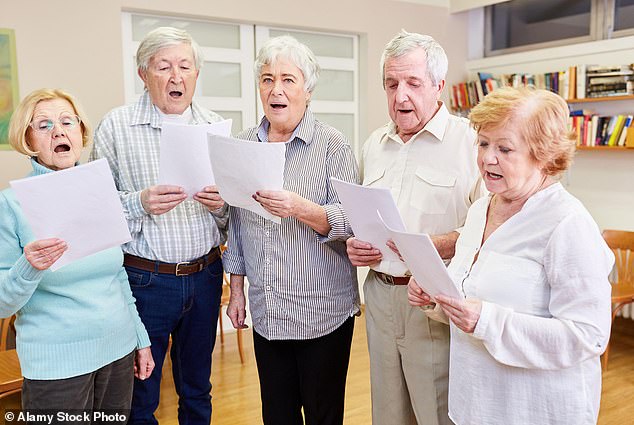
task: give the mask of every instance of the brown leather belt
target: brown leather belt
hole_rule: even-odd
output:
[[[206,267],[220,258],[220,249],[215,246],[209,253],[198,259],[188,262],[170,263],[166,263],[158,261],[149,260],[129,254],[124,254],[124,265],[140,269],[146,271],[162,274],[167,274],[179,276],[185,276],[202,271]]]
[[[409,283],[410,277],[408,276],[393,276],[379,272],[375,272],[378,278],[386,284],[391,285],[406,285]]]

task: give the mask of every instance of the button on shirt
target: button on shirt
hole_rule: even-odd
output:
[[[117,108],[108,113],[100,123],[95,133],[94,145],[90,159],[107,158],[123,205],[124,211],[133,240],[123,246],[124,252],[148,259],[172,263],[192,260],[201,257],[225,240],[228,217],[228,206],[211,214],[203,204],[188,198],[166,214],[150,215],[143,209],[140,198],[141,191],[158,183],[161,125],[162,117],[152,104],[149,95],[146,91],[136,104],[128,105]],[[219,115],[204,109],[194,102],[191,107],[191,124],[201,124],[217,122],[223,119]]]
[[[281,226],[243,208],[231,208],[228,247],[223,256],[223,265],[228,273],[247,276],[249,282],[248,297],[255,332],[270,340],[291,339],[312,339],[331,333],[359,311],[359,298],[356,271],[347,257],[345,241],[351,234],[350,226],[329,179],[333,177],[358,184],[358,169],[351,149],[344,136],[333,128],[316,120],[308,109],[291,139],[286,145],[284,176],[284,188],[324,207],[331,229],[328,235],[322,236],[310,227],[294,218],[282,218]],[[248,140],[267,142],[267,131],[261,131],[258,139],[258,129],[267,128],[268,122],[265,117],[260,126],[246,131],[237,137]]]
[[[390,189],[408,231],[433,235],[447,233],[457,229],[464,223],[469,205],[486,192],[482,186],[476,160],[477,152],[475,144],[476,135],[466,119],[451,115],[441,102],[440,108],[430,121],[405,144],[397,134],[395,124],[391,122],[373,132],[364,145],[362,165],[363,185]],[[402,262],[385,260],[372,268],[376,271],[395,276],[409,275],[407,268]]]

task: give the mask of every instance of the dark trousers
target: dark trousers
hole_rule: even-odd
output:
[[[125,266],[140,317],[146,328],[150,338],[152,355],[155,362],[155,368],[151,376],[143,381],[135,379],[130,424],[159,424],[153,414],[159,405],[160,387],[163,365],[171,335],[172,343],[170,352],[175,389],[179,397],[178,408],[179,425],[208,425],[211,420],[211,385],[210,381],[212,353],[215,342],[217,324],[222,287],[222,263],[219,259],[200,272],[185,276],[179,276],[155,273]]]
[[[108,414],[119,413],[128,417],[132,395],[133,381],[134,351],[126,356],[90,373],[66,379],[48,380],[38,380],[24,379],[22,389],[22,408],[35,414],[47,412],[53,413],[53,423],[78,422],[90,424],[90,420],[69,421],[59,420],[58,412],[79,415],[86,411],[93,418],[93,411],[102,411]],[[97,416],[94,423],[100,423]],[[117,423],[126,423],[124,420]]]
[[[302,407],[306,425],[339,425],[343,423],[345,388],[354,324],[354,317],[350,317],[338,329],[327,335],[315,339],[305,340],[268,340],[253,331],[255,353],[260,383],[263,421],[265,425],[296,425],[303,424]]]

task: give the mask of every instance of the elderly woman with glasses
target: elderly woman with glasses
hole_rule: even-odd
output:
[[[54,272],[48,269],[67,251],[67,243],[57,238],[36,240],[12,190],[0,191],[0,316],[7,317],[15,313],[16,346],[24,379],[22,394],[22,408],[32,411],[95,410],[128,413],[131,403],[133,375],[143,380],[151,374],[154,364],[150,352],[148,335],[140,320],[122,263],[123,257],[120,248],[108,249],[70,264]],[[14,112],[9,126],[9,142],[16,151],[30,157],[32,169],[30,176],[37,176],[74,167],[90,138],[90,129],[76,100],[69,94],[57,89],[40,89],[26,96]]]
[[[306,46],[288,35],[268,40],[260,50],[255,63],[255,71],[265,115],[259,126],[248,130],[237,137],[263,143],[285,143],[284,191],[260,191],[252,196],[268,211],[282,218],[281,226],[244,209],[231,207],[228,248],[223,257],[223,264],[231,276],[231,297],[227,313],[236,328],[245,327],[245,310],[244,277],[248,276],[250,309],[254,328],[254,347],[260,381],[263,423],[280,425],[303,423],[302,412],[307,424],[341,424],[343,420],[345,386],[355,316],[360,312],[356,272],[347,257],[345,241],[352,232],[329,178],[334,177],[350,182],[358,183],[358,169],[349,144],[340,132],[316,119],[308,105],[320,71],[315,56]]]

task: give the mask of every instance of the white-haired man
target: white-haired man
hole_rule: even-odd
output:
[[[373,132],[364,145],[362,159],[363,185],[390,188],[408,230],[430,234],[440,255],[447,259],[452,258],[458,233],[455,229],[463,225],[469,206],[480,194],[475,146],[475,133],[469,126],[468,121],[451,115],[439,99],[445,84],[447,58],[443,49],[432,37],[401,31],[385,48],[381,61],[381,69],[391,121]],[[410,306],[407,299],[408,270],[404,263],[382,260],[380,250],[368,243],[351,237],[347,242],[348,255],[354,265],[372,267],[364,284],[367,330],[371,369],[372,416],[374,425],[411,424],[441,425],[451,423],[447,409],[449,346],[449,327],[445,324],[429,319],[421,309]]]
[[[172,369],[176,390],[179,396],[179,423],[209,425],[211,418],[211,356],[214,344],[222,286],[222,267],[218,247],[226,238],[228,207],[220,197],[215,186],[206,187],[189,201],[181,186],[157,185],[159,162],[159,146],[162,123],[205,124],[221,120],[220,116],[203,108],[192,100],[202,61],[201,50],[188,33],[175,28],[161,27],[150,32],[139,45],[136,56],[138,73],[145,85],[145,94],[134,104],[117,108],[106,115],[96,130],[92,159],[106,158],[111,168],[133,239],[124,246],[124,263],[140,316],[148,331],[156,367],[151,377],[144,381],[135,380],[130,420],[131,424],[158,424],[153,414],[159,403],[161,372],[171,335],[171,351]]]

